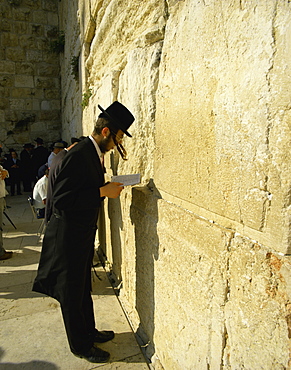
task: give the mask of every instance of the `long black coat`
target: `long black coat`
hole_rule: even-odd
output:
[[[56,299],[63,305],[78,304],[88,286],[88,279],[90,279],[90,270],[94,249],[94,242],[99,208],[102,200],[99,189],[104,183],[104,172],[94,145],[90,139],[86,138],[67,153],[62,163],[61,169],[55,181],[53,195],[54,213],[46,229],[37,276],[32,289],[50,296]]]
[[[62,150],[53,158],[51,166],[49,171],[47,189],[47,194],[45,212],[45,221],[47,224],[50,219],[53,212],[53,208],[52,201],[54,184],[57,176],[60,171],[63,159],[68,152],[66,149]]]

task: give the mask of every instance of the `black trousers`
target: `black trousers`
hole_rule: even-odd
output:
[[[59,212],[54,213],[47,227],[44,238],[39,266],[38,273],[33,286],[33,290],[50,296],[56,299],[60,302],[62,313],[64,323],[70,348],[72,352],[81,354],[89,351],[92,346],[94,341],[95,325],[93,303],[91,295],[91,269],[94,251],[94,243],[96,231],[96,223],[94,217],[95,213],[84,212],[83,214]]]
[[[93,303],[92,298],[90,292],[84,295],[82,302],[80,302],[80,306],[72,306],[68,307],[66,304],[61,304],[63,319],[70,348],[73,353],[84,353],[88,351],[93,345],[93,337],[95,329],[95,322],[93,308]]]
[[[16,188],[17,194],[20,194],[21,192],[21,190],[20,179],[16,178],[17,179],[13,178],[10,181],[10,191],[11,195],[15,195],[15,186]]]

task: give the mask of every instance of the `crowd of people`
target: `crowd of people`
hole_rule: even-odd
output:
[[[22,151],[18,154],[14,148],[9,148],[9,152],[5,154],[0,146],[0,163],[9,173],[9,177],[4,180],[11,196],[17,195],[21,195],[22,192],[32,192],[34,186],[38,180],[44,175],[45,171],[49,166],[49,164],[53,155],[67,146],[67,142],[60,140],[56,142],[48,149],[44,146],[44,140],[39,137],[35,139],[35,145],[28,143],[24,144]]]
[[[52,144],[49,149],[45,148],[43,139],[39,138],[35,138],[35,145],[28,143],[24,144],[19,156],[17,152],[14,148],[9,148],[8,153],[4,153],[0,144],[0,260],[5,260],[11,258],[14,253],[8,252],[4,249],[2,235],[3,215],[6,205],[5,199],[6,195],[14,196],[15,195],[22,195],[22,192],[28,192],[36,211],[38,218],[44,218],[45,216],[49,169],[55,156],[61,151],[67,149],[68,143],[60,139]],[[82,140],[75,138],[70,139],[73,143]]]

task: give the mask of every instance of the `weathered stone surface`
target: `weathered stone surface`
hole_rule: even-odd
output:
[[[288,322],[285,318],[290,317],[290,307],[285,303],[291,298],[286,291],[286,282],[282,274],[284,265],[290,266],[287,260],[279,258],[274,254],[265,251],[257,244],[239,237],[232,239],[229,263],[229,296],[225,308],[226,341],[225,352],[225,359],[228,359],[227,363],[233,368],[262,369],[277,369],[288,368],[289,356]],[[261,357],[256,356],[258,352],[262,353]]]
[[[19,38],[20,37],[16,34],[12,34],[7,32],[3,32],[1,35],[1,45],[5,47],[13,47],[18,46]]]
[[[96,104],[106,107],[117,98],[132,111],[136,120],[129,130],[134,137],[123,139],[129,161],[122,161],[116,151],[106,155],[107,174],[141,173],[142,183],[135,189],[127,187],[118,199],[104,201],[106,231],[101,227],[96,245],[100,244],[106,254],[112,278],[120,288],[120,298],[138,335],[147,347],[146,354],[157,368],[189,370],[272,369],[290,369],[289,333],[291,328],[290,295],[290,248],[291,219],[290,214],[290,97],[291,3],[287,1],[207,1],[176,0],[162,1],[113,0],[75,1],[61,0],[60,5],[60,27],[65,33],[65,53],[61,59],[63,136],[67,141],[72,136],[91,134],[95,120],[100,112]],[[39,91],[50,88],[51,93],[59,88],[53,79],[36,76],[34,82]],[[79,56],[79,76],[75,79],[71,72],[72,56]],[[91,96],[83,110],[81,104],[86,94]],[[43,62],[49,62],[49,54],[43,53]],[[50,115],[50,109],[40,113]],[[36,123],[33,132],[38,133]]]
[[[4,117],[20,117],[25,111],[29,115],[33,115],[41,109],[41,99],[52,100],[49,106],[53,111],[60,108],[59,104],[60,94],[58,78],[59,78],[59,66],[58,55],[50,55],[48,58],[49,42],[44,30],[56,28],[58,16],[57,12],[58,0],[53,0],[44,2],[39,0],[22,0],[17,6],[8,1],[0,2],[0,28],[1,32],[0,41],[0,86],[6,88],[2,90],[2,98],[0,104],[0,109],[2,110],[0,126],[5,128],[6,133],[12,131],[13,135],[8,135],[1,136],[1,144],[5,153],[8,144],[11,145],[12,136],[15,149],[19,152],[25,142],[33,141],[35,138],[30,125],[25,128],[26,132],[20,132],[9,126],[9,122]],[[60,125],[58,120],[58,129],[53,128],[51,133],[50,128],[43,124],[43,129],[47,137],[54,140],[59,137]],[[39,128],[39,136],[45,136],[40,132],[42,127]],[[49,77],[50,81],[45,81],[45,77]]]
[[[178,197],[189,201],[205,209],[265,234],[272,244],[276,243],[278,251],[286,253],[289,247],[286,237],[284,237],[285,221],[281,210],[286,209],[284,195],[289,189],[283,185],[286,178],[290,178],[289,169],[279,172],[275,161],[278,145],[272,149],[273,134],[283,144],[289,135],[283,128],[286,124],[285,114],[277,112],[278,106],[272,99],[277,95],[277,85],[270,81],[275,60],[273,56],[280,60],[288,60],[283,51],[280,58],[274,48],[276,43],[273,32],[274,22],[279,22],[283,32],[290,32],[290,17],[275,12],[275,2],[271,2],[269,8],[262,3],[253,9],[251,5],[242,9],[227,2],[221,12],[216,4],[206,8],[203,4],[191,4],[190,8],[181,3],[177,11],[171,14],[164,43],[157,103],[157,149],[155,177],[158,187]],[[183,185],[179,182],[172,182],[172,178],[178,175],[180,160],[183,160]],[[174,135],[175,126],[168,126],[165,133],[166,122],[170,120],[179,122],[180,134]],[[179,23],[179,19],[190,14],[194,21]],[[178,154],[173,159],[172,148],[178,138]],[[169,176],[163,177],[161,169],[167,164]],[[198,50],[192,54],[189,49],[194,42]],[[273,181],[283,184],[278,187],[272,185]],[[262,22],[258,22],[257,14],[261,15]],[[285,49],[289,49],[284,38]],[[215,16],[217,22],[210,22]],[[280,126],[281,135],[276,131]],[[287,72],[286,78],[289,82],[289,73]],[[275,68],[277,74],[283,73]],[[226,26],[226,33],[221,31]],[[211,40],[209,34],[215,35]],[[281,159],[279,163],[287,163]],[[258,37],[253,37],[254,32]]]
[[[0,73],[3,74],[14,74],[15,72],[15,63],[11,61],[3,61],[0,65]]]
[[[33,76],[20,75],[16,75],[15,78],[15,87],[34,87],[34,83]]]

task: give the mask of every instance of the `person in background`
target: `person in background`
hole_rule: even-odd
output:
[[[16,152],[15,151],[11,151],[11,157],[7,159],[6,166],[9,172],[10,195],[13,196],[15,195],[15,188],[16,186],[17,195],[21,195],[21,162],[18,158],[18,156]]]
[[[2,145],[0,145],[0,165],[3,165],[6,159],[3,155],[3,152]]]
[[[48,179],[49,169],[47,169],[44,176],[38,180],[33,189],[33,204],[36,211],[37,217],[38,218],[44,218],[45,214],[45,209],[47,194],[47,189]]]
[[[33,150],[33,146],[31,143],[27,143],[23,145],[23,149],[20,154],[21,165],[22,171],[22,178],[23,188],[24,192],[32,192],[33,176],[32,155]]]
[[[10,160],[12,158],[11,153],[16,151],[15,150],[14,148],[10,148],[9,151],[9,153],[8,154],[4,154],[4,156],[6,160]]]
[[[5,210],[6,205],[5,200],[6,193],[5,182],[4,180],[8,177],[9,177],[8,171],[6,170],[0,165],[0,260],[4,260],[9,259],[12,257],[13,253],[12,251],[7,251],[4,249],[3,242],[3,214]]]
[[[38,172],[39,168],[47,162],[49,154],[49,151],[45,148],[43,144],[44,144],[43,139],[39,138],[35,139],[36,145],[35,149],[33,151],[32,158],[33,176],[34,180],[34,184],[35,184],[37,180]]]
[[[70,348],[73,354],[94,363],[103,363],[108,361],[110,354],[96,345],[114,339],[114,331],[100,331],[95,328],[95,322],[93,304],[91,293],[91,268],[94,252],[94,244],[99,210],[104,197],[117,198],[124,187],[118,182],[105,183],[104,176],[104,168],[102,164],[103,154],[116,147],[124,159],[126,153],[121,143],[124,135],[131,136],[127,130],[133,122],[134,118],[130,111],[123,105],[116,101],[105,110],[98,106],[102,112],[96,122],[92,134],[73,147],[65,156],[53,187],[53,213],[45,232],[37,275],[32,290],[51,296],[60,302],[65,327]]]
[[[78,138],[71,138],[71,145],[63,150],[60,151],[53,159],[51,164],[48,178],[47,197],[45,211],[45,223],[47,224],[49,221],[51,217],[53,211],[52,206],[52,193],[55,180],[61,168],[61,165],[64,158],[68,151],[73,148],[76,144],[85,138],[86,137],[84,137]]]
[[[42,165],[38,170],[37,176],[37,180],[38,180],[44,176],[46,171],[48,168],[48,163],[46,163]]]
[[[51,153],[48,158],[48,168],[50,168],[52,163],[53,157],[54,159],[56,155],[65,148],[64,143],[62,142],[55,142],[53,146],[53,149]]]

